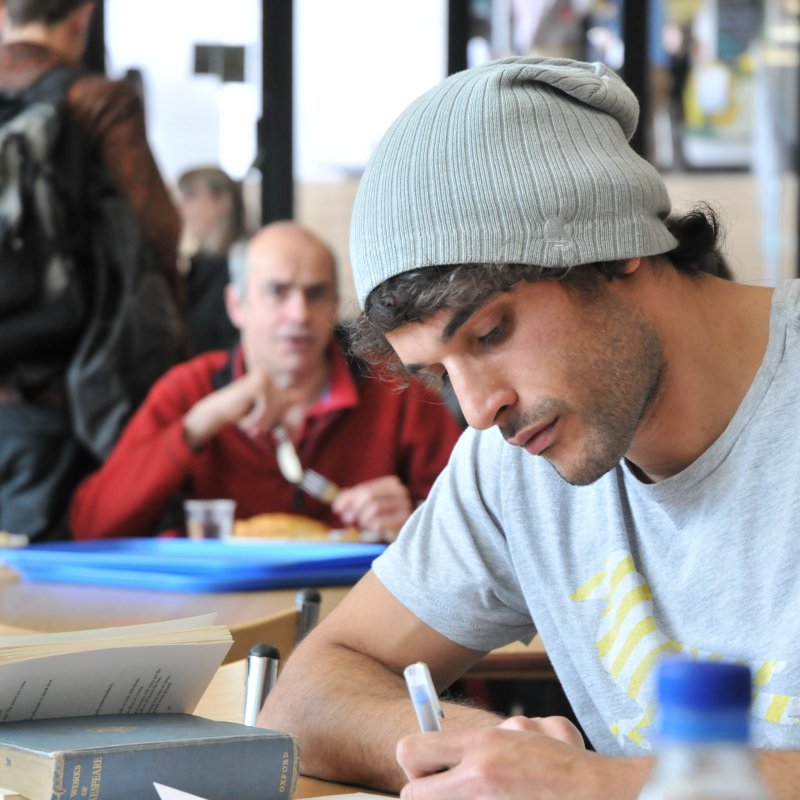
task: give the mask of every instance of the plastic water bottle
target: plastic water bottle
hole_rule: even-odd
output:
[[[770,800],[770,796],[756,769],[749,746],[749,712],[751,697],[751,675],[748,667],[729,663],[685,660],[676,658],[663,660],[658,675],[659,724],[658,752],[652,774],[639,795],[639,800]]]

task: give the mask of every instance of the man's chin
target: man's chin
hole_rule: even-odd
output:
[[[312,357],[307,354],[298,355],[282,358],[274,362],[276,370],[295,379],[300,379],[319,372],[320,368],[325,364],[325,356],[316,354]]]
[[[573,486],[587,486],[593,484],[617,466],[620,460],[615,460],[611,463],[576,464],[564,463],[559,459],[552,459],[545,454],[541,455],[563,480]]]

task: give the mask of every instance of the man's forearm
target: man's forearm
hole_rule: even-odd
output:
[[[366,656],[343,647],[327,647],[323,655],[317,650],[301,646],[287,663],[259,718],[260,725],[292,732],[298,736],[304,773],[326,779],[349,782],[397,792],[406,780],[396,761],[395,752],[398,739],[417,730],[417,722],[402,678]],[[499,717],[479,709],[449,704],[444,708],[448,727],[486,726],[496,724]],[[324,672],[318,668],[324,662]]]
[[[800,750],[762,750],[756,752],[756,762],[760,773],[766,782],[774,800],[789,800],[797,797],[800,784]]]
[[[183,417],[182,426],[184,440],[191,450],[198,452],[213,438],[214,438],[226,422],[213,410],[213,405],[203,401],[208,399],[204,398],[194,405]]]

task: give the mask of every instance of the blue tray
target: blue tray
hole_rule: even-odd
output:
[[[348,584],[353,583],[369,570],[372,562],[387,546],[382,544],[350,543],[317,543],[273,542],[261,544],[230,544],[223,542],[180,539],[131,538],[110,540],[78,542],[36,543],[23,548],[0,548],[0,559],[30,580],[200,592],[232,591]]]

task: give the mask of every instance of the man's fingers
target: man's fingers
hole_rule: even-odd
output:
[[[465,747],[464,737],[472,731],[446,731],[431,733],[419,733],[404,737],[397,743],[396,754],[397,762],[410,780],[437,773],[455,766],[462,760]]]
[[[253,437],[267,432],[275,426],[290,405],[296,401],[296,390],[288,390],[278,387],[264,370],[252,370],[228,388],[236,389],[238,399],[241,404],[240,417],[237,424],[247,435]]]
[[[355,524],[363,530],[388,531],[397,531],[411,514],[412,508],[408,490],[395,477],[390,481],[381,479],[364,483],[342,491],[333,504],[333,510],[348,524]]]
[[[562,716],[555,716],[530,718],[522,716],[515,716],[507,719],[498,725],[499,728],[534,732],[539,733],[572,746],[585,748],[585,742],[578,728],[568,719]]]
[[[449,770],[419,777],[411,783],[402,788],[400,795],[400,800],[447,800],[451,798],[476,797],[472,792],[465,794],[461,775]]]

